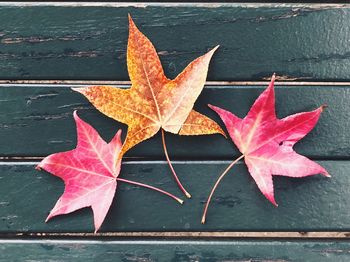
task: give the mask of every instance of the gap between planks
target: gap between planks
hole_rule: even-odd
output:
[[[0,237],[4,237],[9,238],[14,237],[16,238],[20,237],[39,238],[62,237],[77,237],[75,238],[84,237],[124,237],[157,238],[161,237],[172,238],[217,238],[221,239],[228,238],[258,238],[281,239],[350,239],[350,232],[336,232],[324,231],[322,232],[113,232],[91,233],[73,233],[75,232],[67,233],[16,233],[0,234]]]
[[[130,81],[110,81],[88,80],[0,80],[0,87],[9,85],[18,86],[28,85],[41,86],[70,85],[113,85],[117,86],[119,85],[128,86],[132,85]],[[287,86],[350,86],[350,82],[332,81],[276,81],[274,85]],[[227,85],[236,86],[265,86],[269,84],[269,80],[264,81],[208,81],[204,84],[207,86],[229,86]],[[293,80],[292,78],[288,80]]]
[[[41,157],[41,156],[22,157],[18,156],[2,156],[0,159],[0,166],[3,165],[36,165],[46,157],[46,156]],[[181,160],[172,160],[171,162],[175,164],[228,164],[232,163],[233,159],[237,158],[240,155],[234,156],[230,159],[203,159]],[[130,157],[123,157],[123,165],[132,164],[168,164],[167,160],[163,160],[152,158]],[[317,161],[349,161],[350,159],[349,157],[341,157],[343,158],[337,157],[333,158],[329,157],[325,158],[326,157],[308,157],[312,160]],[[243,163],[244,161],[242,160],[237,163]]]

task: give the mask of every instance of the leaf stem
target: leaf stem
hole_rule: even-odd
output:
[[[218,185],[221,181],[223,178],[228,172],[238,161],[244,157],[244,155],[241,155],[241,156],[234,160],[225,170],[220,176],[217,180],[211,191],[206,203],[203,214],[202,218],[201,223],[204,224],[206,220],[206,216],[209,205],[209,204],[214,193]]]
[[[156,187],[145,184],[142,183],[129,180],[120,178],[117,178],[117,181],[119,181],[131,184],[136,185],[150,189],[151,189],[166,195],[172,198],[181,204],[183,204],[183,200],[182,200],[179,198],[168,192]]]
[[[163,129],[161,129],[162,137],[162,142],[164,151],[168,164],[177,183],[179,187],[186,196],[187,198],[191,198],[190,192],[189,194],[181,183],[173,167],[169,158],[165,141],[165,133]]]

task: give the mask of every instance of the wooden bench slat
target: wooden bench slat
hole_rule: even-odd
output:
[[[123,128],[125,136],[126,126],[104,116],[91,106],[83,96],[71,90],[69,86],[58,85],[46,86],[24,85],[2,85],[0,89],[0,146],[0,156],[44,156],[56,152],[69,150],[75,147],[76,132],[72,114],[76,108],[81,117],[96,128],[106,140],[110,140],[118,128]],[[329,87],[317,86],[276,86],[277,112],[278,116],[282,117],[298,112],[312,110],[323,104],[327,104],[328,106],[315,129],[295,146],[296,151],[313,158],[324,159],[344,159],[350,157],[350,124],[348,110],[350,103],[350,86]],[[176,159],[211,159],[226,160],[232,159],[239,154],[232,142],[219,135],[190,137],[167,134],[166,137],[171,158]],[[240,117],[244,117],[255,100],[264,89],[264,86],[207,86],[199,98],[195,106],[197,110],[211,117],[223,126],[217,115],[206,106],[210,103],[225,108],[235,113]],[[127,156],[135,158],[163,160],[165,155],[162,150],[160,135],[140,144],[130,151]]]
[[[331,174],[333,178],[326,178],[320,175],[301,179],[296,179],[274,176],[275,194],[279,206],[277,209],[263,197],[242,162],[232,169],[231,173],[223,180],[214,196],[209,210],[206,224],[202,225],[200,221],[204,205],[210,190],[219,175],[230,162],[211,161],[205,162],[175,162],[174,166],[184,184],[194,197],[181,205],[169,198],[147,189],[120,183],[114,201],[100,232],[147,231],[300,231],[350,231],[350,213],[348,199],[350,199],[350,181],[349,177],[350,161],[319,161]],[[0,232],[93,232],[92,214],[91,209],[84,209],[68,215],[57,217],[45,224],[46,217],[63,191],[63,182],[58,178],[44,172],[34,171],[34,164],[26,163],[1,162],[0,167]],[[183,197],[172,178],[166,162],[138,162],[124,162],[120,177],[157,186]]]
[[[316,262],[331,261],[344,262],[349,261],[350,257],[349,253],[350,247],[350,243],[346,241],[337,241],[333,242],[329,241],[167,241],[159,240],[145,241],[141,240],[127,241],[100,241],[48,240],[28,240],[24,241],[0,240],[1,261],[15,261],[19,260],[32,261],[55,260],[84,261],[100,260],[107,261],[272,261],[278,262],[291,261],[305,261]]]
[[[350,11],[349,5],[339,5],[327,6],[307,4],[272,4],[268,5],[238,4],[217,4],[213,6],[200,4],[148,4],[144,3],[112,4],[106,3],[99,6],[69,6],[65,3],[46,4],[42,3],[1,3],[0,8],[0,79],[103,79],[128,80],[125,58],[128,31],[127,26],[127,13],[132,14],[140,29],[152,40],[160,54],[166,73],[169,77],[174,77],[192,60],[218,44],[222,45],[211,63],[208,80],[260,80],[276,72],[286,79],[309,80],[349,80],[350,72],[350,47],[348,43]]]

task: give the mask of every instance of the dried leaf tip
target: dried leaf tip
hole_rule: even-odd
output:
[[[129,28],[133,27],[137,28],[130,14],[131,13],[128,13],[129,27]]]
[[[213,48],[212,48],[211,52],[215,52],[220,46],[221,45],[217,45]]]
[[[276,79],[276,73],[274,72],[271,77],[270,82],[270,83],[274,83]],[[268,78],[267,77],[267,79],[268,79]]]
[[[71,90],[72,90],[79,93],[84,94],[87,88],[88,87],[78,87],[74,88],[71,88]]]
[[[45,222],[46,223],[52,218],[51,213],[50,211],[50,213],[46,219]]]
[[[321,174],[328,178],[331,178],[331,175],[327,172]]]
[[[217,107],[211,104],[207,104],[207,106],[213,110]]]
[[[218,45],[216,46],[210,50],[210,51],[203,55],[203,57],[206,57],[210,60],[213,55],[215,52],[220,46],[221,45]]]
[[[268,88],[273,88],[274,86],[274,84],[276,79],[276,75],[274,72],[272,76],[271,77],[271,78]]]
[[[77,110],[74,110],[73,112],[73,116],[75,120],[79,120],[77,119],[79,118],[77,114]]]

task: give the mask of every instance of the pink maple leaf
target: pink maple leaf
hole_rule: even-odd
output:
[[[65,189],[63,195],[59,199],[47,218],[46,221],[57,215],[66,214],[85,207],[92,207],[94,218],[95,232],[100,228],[105,218],[114,197],[117,186],[117,181],[129,183],[149,188],[167,195],[182,203],[182,200],[161,189],[140,183],[124,179],[118,177],[121,169],[121,158],[116,162],[117,157],[122,147],[121,138],[121,130],[119,130],[111,141],[107,143],[102,139],[94,128],[79,118],[76,112],[74,112],[74,117],[77,127],[77,147],[70,151],[53,154],[43,159],[36,169],[43,169],[63,179],[65,185]]]
[[[251,175],[262,193],[271,203],[277,206],[274,196],[273,180],[271,176],[275,175],[293,177],[304,177],[318,174],[322,174],[328,177],[330,176],[326,170],[318,164],[303,156],[293,151],[293,145],[301,139],[312,130],[317,123],[324,106],[322,106],[313,111],[299,113],[280,119],[276,118],[275,107],[274,84],[275,76],[273,76],[268,88],[259,96],[244,119],[239,118],[230,112],[215,106],[209,105],[220,117],[224,123],[231,138],[242,154],[238,159],[234,160],[219,178],[213,188],[208,198],[202,219],[202,223],[205,223],[206,214],[210,200],[217,186],[233,165],[243,158]]]

